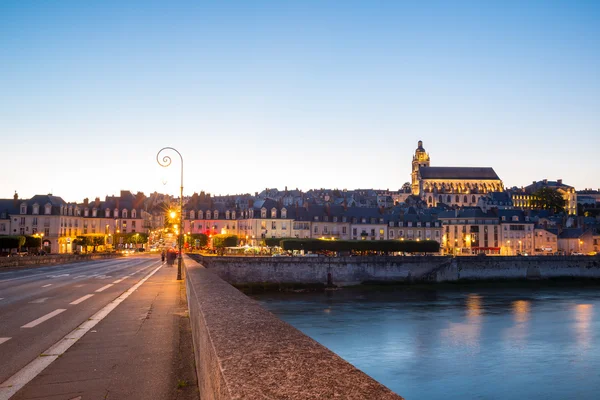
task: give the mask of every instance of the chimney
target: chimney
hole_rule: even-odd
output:
[[[17,192],[15,190],[15,193],[13,197],[14,198],[14,202],[15,208],[18,204],[19,197]]]
[[[562,185],[562,179],[558,179],[557,182],[558,185]]]
[[[83,202],[86,207],[89,203],[89,199],[87,198],[85,198]]]
[[[546,180],[545,178],[543,181],[544,184],[547,184],[548,182],[547,178]]]
[[[98,208],[100,204],[100,200],[99,197],[96,197],[95,200],[95,207]]]

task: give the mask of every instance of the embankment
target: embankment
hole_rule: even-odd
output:
[[[330,284],[342,286],[376,282],[383,283],[406,282],[441,282],[470,280],[550,279],[561,278],[600,279],[600,257],[580,256],[498,257],[445,257],[433,256],[411,257],[228,257],[205,257],[197,255],[190,256],[214,272],[224,280],[234,285],[240,285],[266,283],[275,284]]]

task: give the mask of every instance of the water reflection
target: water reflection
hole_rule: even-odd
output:
[[[504,333],[504,337],[510,347],[516,347],[519,349],[523,349],[527,344],[527,340],[529,333],[529,326],[528,322],[530,317],[530,301],[524,300],[516,300],[511,303],[511,307],[513,316],[514,324],[513,326],[505,329]]]
[[[481,331],[481,321],[483,312],[482,307],[482,297],[477,294],[470,294],[467,296],[466,307],[467,314],[466,312],[467,321],[456,323],[450,322],[447,329],[442,330],[441,334],[452,346],[466,346],[470,351],[475,353],[479,351],[479,343]]]
[[[513,314],[514,316],[515,322],[519,323],[523,323],[528,321],[530,313],[530,302],[526,300],[517,300],[512,303]]]
[[[578,304],[575,308],[575,321],[576,321],[574,326],[576,331],[577,343],[581,348],[585,349],[589,348],[591,344],[592,332],[591,327],[591,323],[593,316],[593,304]]]

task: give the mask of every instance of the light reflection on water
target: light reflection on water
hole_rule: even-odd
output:
[[[600,399],[600,351],[598,344],[600,321],[593,308],[600,306],[600,289],[542,289],[489,289],[473,291],[394,291],[378,292],[349,289],[326,293],[274,294],[254,296],[268,309],[407,399],[459,398],[464,399]]]

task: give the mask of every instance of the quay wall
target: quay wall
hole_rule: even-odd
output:
[[[401,400],[403,399],[323,346],[265,310],[255,301],[243,294],[210,270],[186,257],[185,264],[186,287],[200,395],[202,399],[329,399],[362,399]]]
[[[448,257],[434,256],[398,257],[216,257],[190,255],[224,280],[234,285],[258,283],[315,284],[333,284],[339,286],[354,285],[371,282],[437,282],[467,280],[538,279],[567,278],[600,278],[600,256],[544,256],[530,257],[500,256]]]

